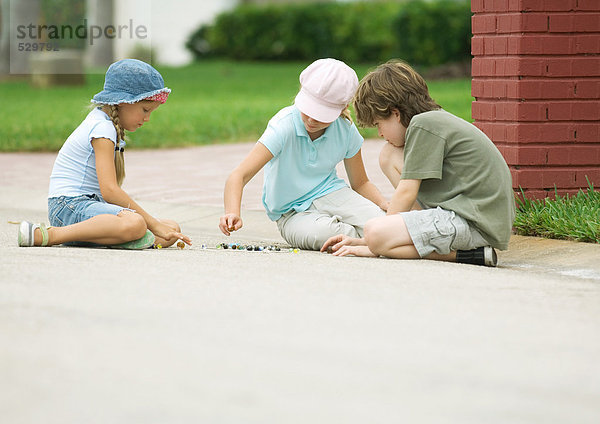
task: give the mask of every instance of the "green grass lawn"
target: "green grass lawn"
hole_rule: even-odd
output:
[[[220,61],[207,61],[180,68],[159,68],[167,84],[173,91],[166,104],[153,113],[150,123],[133,133],[129,133],[130,148],[161,148],[255,140],[261,135],[269,119],[281,108],[291,104],[299,88],[298,75],[308,63],[244,63]],[[0,119],[0,151],[57,151],[68,136],[83,119],[89,110],[89,98],[102,89],[104,74],[89,74],[83,87],[56,87],[45,89],[34,88],[26,81],[10,81],[0,82],[0,98],[4,105]],[[430,81],[429,85],[432,97],[447,110],[467,120],[471,120],[470,78],[446,81]],[[369,70],[371,66],[355,66],[359,79]],[[374,129],[362,129],[364,137],[378,137]]]

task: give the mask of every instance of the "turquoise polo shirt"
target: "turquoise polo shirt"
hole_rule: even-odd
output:
[[[293,105],[279,111],[269,122],[265,131],[259,140],[274,156],[264,167],[264,178],[262,202],[270,219],[275,221],[291,210],[299,212],[307,210],[315,199],[347,186],[346,182],[337,176],[335,168],[338,163],[357,154],[364,141],[354,124],[343,118],[338,118],[329,126],[321,137],[312,142],[301,119],[300,111]]]

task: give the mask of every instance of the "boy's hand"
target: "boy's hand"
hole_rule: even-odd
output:
[[[346,246],[366,246],[364,238],[353,238],[343,234],[339,234],[328,239],[323,245],[320,250],[322,252],[331,252],[335,254],[341,247]]]
[[[243,222],[240,216],[232,213],[223,215],[220,219],[219,227],[223,234],[230,236],[231,232],[239,230],[243,226]]]

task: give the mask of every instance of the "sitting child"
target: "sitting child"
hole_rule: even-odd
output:
[[[515,213],[515,206],[510,171],[500,152],[486,135],[473,125],[445,111],[430,97],[426,83],[421,76],[405,63],[398,61],[389,61],[363,77],[353,101],[359,125],[378,127],[379,135],[388,141],[380,153],[380,164],[383,171],[395,188],[386,216],[374,218],[365,224],[364,238],[354,238],[343,235],[332,236],[322,247],[322,251],[332,250],[334,255],[383,256],[394,258],[423,258],[493,266],[497,264],[496,249],[507,250]]]
[[[96,106],[66,140],[57,156],[50,179],[48,202],[48,215],[52,227],[47,228],[44,223],[36,224],[26,221],[21,222],[18,234],[18,245],[23,247],[65,244],[87,246],[106,246],[122,249],[145,249],[156,243],[166,248],[180,239],[191,245],[191,239],[181,233],[181,229],[175,221],[155,218],[148,213],[121,188],[125,173],[124,164],[125,130],[133,132],[150,120],[151,113],[165,102],[171,90],[164,86],[164,80],[158,71],[148,64],[134,59],[124,59],[112,64],[106,72],[104,89],[93,97],[92,101]]]
[[[372,218],[384,215],[387,204],[386,200],[368,178],[363,165],[361,150],[363,139],[350,118],[348,107],[358,85],[358,78],[354,70],[339,60],[328,58],[316,60],[300,74],[301,88],[295,99],[294,104],[279,111],[269,122],[267,128],[249,154],[228,177],[224,192],[225,214],[220,218],[219,227],[226,236],[242,228],[241,201],[244,186],[264,167],[263,204],[270,219],[276,222],[281,235],[291,246],[318,251],[325,241],[336,234],[362,237],[364,224]],[[349,180],[350,188],[337,174],[335,165],[343,161]]]

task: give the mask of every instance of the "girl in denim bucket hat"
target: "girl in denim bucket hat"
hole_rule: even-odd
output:
[[[384,215],[388,203],[367,177],[361,155],[362,137],[351,120],[348,106],[358,86],[357,74],[348,66],[339,60],[329,58],[315,61],[300,74],[301,87],[293,105],[280,110],[269,122],[265,131],[249,154],[230,175],[226,183],[224,197],[225,213],[220,219],[219,227],[225,235],[242,228],[243,222],[240,216],[243,187],[264,166],[263,204],[270,219],[276,221],[281,235],[291,246],[304,249],[319,250],[328,238],[340,233],[362,237],[364,224],[370,219]],[[351,188],[336,174],[336,164],[344,162]]]
[[[48,210],[51,227],[24,221],[20,225],[18,236],[18,246],[50,246],[59,244],[103,246],[126,249],[143,249],[156,244],[166,248],[180,239],[191,245],[190,238],[182,234],[179,226],[175,221],[154,218],[138,205],[121,187],[125,175],[123,158],[125,131],[134,131],[148,121],[152,112],[166,101],[171,90],[165,87],[162,76],[152,66],[138,60],[125,59],[112,64],[106,72],[104,89],[91,99],[96,106],[68,138],[58,153],[50,179],[48,202]]]

